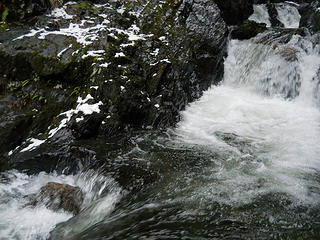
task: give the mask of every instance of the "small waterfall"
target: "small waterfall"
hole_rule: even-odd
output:
[[[265,4],[256,4],[253,6],[254,12],[248,19],[259,23],[264,23],[268,26],[266,27],[271,27],[271,24],[269,15],[267,7]]]
[[[295,35],[287,43],[283,43],[284,36],[280,37],[276,32],[269,32],[260,35],[253,39],[244,41],[232,40],[229,45],[228,56],[225,62],[225,76],[222,84],[208,90],[200,100],[190,105],[182,114],[182,120],[176,130],[177,141],[196,148],[204,148],[209,152],[218,153],[219,157],[214,162],[220,167],[212,169],[212,182],[206,186],[201,187],[197,194],[211,195],[215,200],[230,204],[248,203],[260,195],[279,192],[287,194],[300,203],[314,204],[319,202],[320,190],[311,190],[318,184],[312,180],[312,176],[320,171],[320,150],[318,142],[320,138],[320,105],[317,98],[319,81],[320,57],[317,51],[318,47],[310,39]]]
[[[284,24],[285,28],[298,28],[301,16],[300,16],[299,12],[296,7],[291,4],[287,2],[284,3],[276,4],[276,9],[278,13],[278,20]]]

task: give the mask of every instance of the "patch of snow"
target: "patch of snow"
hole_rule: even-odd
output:
[[[116,53],[115,56],[116,58],[120,57],[124,57],[126,55],[122,52],[118,52],[120,53]]]
[[[98,15],[105,19],[106,17],[107,19],[108,15],[103,13],[102,13]]]
[[[79,96],[77,101],[78,103],[76,109],[72,109],[62,113],[58,115],[61,116],[65,116],[65,118],[61,120],[60,124],[59,126],[55,128],[50,130],[48,139],[49,138],[53,137],[59,130],[65,127],[70,120],[73,115],[78,113],[81,112],[86,115],[87,115],[91,114],[95,112],[99,113],[101,111],[100,110],[99,106],[103,104],[100,100],[99,102],[94,104],[91,104],[85,103],[89,100],[94,98],[89,94],[88,94],[85,99],[83,99],[80,97]]]
[[[73,46],[72,45],[71,43],[68,47],[59,52],[57,56],[59,57],[66,51]]]
[[[125,11],[125,9],[123,8],[119,9],[118,8],[117,12],[122,15]]]
[[[29,151],[34,149],[39,146],[47,140],[41,140],[33,138],[27,140],[30,141],[30,144],[25,148],[20,151],[21,152]]]
[[[105,67],[106,68],[112,63],[105,63],[98,65],[101,67]]]
[[[98,57],[102,55],[101,54],[105,53],[105,50],[91,50],[93,51],[88,51],[87,54],[83,55],[82,58],[82,59],[86,58],[90,56],[94,57]]]
[[[25,37],[32,37],[39,33],[46,31],[43,29],[35,30],[37,29],[32,29],[31,28],[30,33],[25,34],[18,37],[14,39],[13,40],[13,41],[17,40],[22,39]]]
[[[112,33],[110,33],[107,35],[116,39],[118,39],[118,38],[115,34],[111,32]]]
[[[62,8],[57,8],[52,11],[51,14],[47,15],[50,16],[52,16],[56,18],[71,19],[73,19],[73,16],[68,14],[65,10],[65,7],[60,7]]]
[[[168,60],[170,59],[163,59],[159,61],[161,62],[172,63]]]
[[[134,46],[135,43],[132,41],[132,42],[124,44],[121,44],[120,47],[123,48],[130,46]]]
[[[160,49],[158,48],[154,50],[151,54],[151,55],[156,56],[159,54]]]
[[[82,115],[80,118],[76,118],[76,122],[79,122],[85,119],[84,118]]]

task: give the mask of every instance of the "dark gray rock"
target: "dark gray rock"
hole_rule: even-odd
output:
[[[48,208],[54,211],[64,210],[64,211],[72,213],[75,215],[79,213],[84,197],[82,192],[80,188],[71,186],[66,184],[62,184],[53,182],[49,182],[49,183],[42,187],[39,193],[31,196],[27,196],[30,200],[28,205],[35,206],[43,204]]]
[[[100,126],[104,117],[102,114],[94,113],[90,115],[81,116],[81,120],[82,118],[84,119],[80,121],[76,119],[78,118],[73,118],[73,119],[70,124],[70,128],[72,131],[73,136],[74,136],[78,139],[86,139],[98,136]]]
[[[189,0],[160,2],[153,0],[146,7],[143,1],[107,1],[105,5],[98,6],[86,1],[64,5],[62,10],[69,16],[65,18],[52,14],[38,16],[36,22],[31,28],[38,31],[22,37],[30,31],[27,26],[12,26],[4,33],[0,33],[0,71],[0,101],[13,103],[9,107],[0,104],[0,108],[6,114],[32,116],[27,128],[24,128],[20,135],[13,131],[12,136],[17,135],[13,144],[11,140],[8,148],[0,150],[2,155],[9,159],[8,167],[35,173],[39,171],[52,171],[56,169],[60,171],[69,166],[71,172],[81,169],[77,165],[85,166],[95,160],[88,148],[82,146],[82,140],[89,140],[97,137],[104,138],[132,129],[163,128],[174,125],[179,119],[179,113],[190,102],[200,97],[203,91],[213,84],[217,83],[223,78],[223,60],[226,54],[228,30],[216,4],[212,0],[196,1]],[[73,112],[70,119],[60,114],[78,106],[77,99],[84,99],[90,93],[92,97],[88,104],[101,103],[97,112],[86,115],[78,110]],[[23,148],[28,147],[28,138],[47,139],[44,143],[28,151],[20,152]],[[49,132],[60,125],[62,121],[69,121],[56,133],[56,137],[49,136]],[[74,25],[79,35],[72,35],[67,29]],[[143,10],[139,17],[134,13]],[[8,157],[7,153],[13,150],[13,154]],[[60,32],[69,33],[64,35]]]
[[[82,170],[91,164],[95,162],[96,159],[94,151],[89,150],[82,146],[78,146],[72,141],[72,137],[62,131],[62,134],[66,135],[59,139],[55,142],[51,141],[46,142],[37,147],[37,148],[22,152],[18,152],[21,148],[16,150],[17,152],[12,155],[9,159],[8,166],[9,169],[16,169],[25,172],[29,174],[34,174],[38,173],[42,171],[49,172],[55,171],[59,173],[70,174],[74,174]]]
[[[253,21],[245,21],[242,25],[235,27],[231,32],[231,37],[235,39],[239,39],[241,40],[245,39],[249,39],[266,30],[266,24],[262,23],[257,23]]]
[[[302,6],[299,8],[299,12],[301,16],[300,23],[300,27],[304,27],[308,28],[311,33],[315,33],[320,31],[320,12],[318,9],[320,6],[320,2],[318,1],[312,1],[312,3],[310,4],[306,4]]]
[[[236,25],[241,24],[246,20],[247,20],[249,16],[253,13],[253,0],[215,0],[215,2],[219,7],[222,13],[222,16],[225,21],[228,25]]]
[[[278,12],[277,12],[275,4],[269,3],[268,2],[267,7],[270,19],[271,26],[274,27],[284,27],[284,24],[279,21],[278,16]]]

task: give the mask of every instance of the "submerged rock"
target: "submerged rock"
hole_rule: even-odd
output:
[[[244,39],[249,39],[266,30],[266,24],[262,23],[257,23],[253,21],[248,21],[250,20],[246,21],[241,25],[235,28],[231,31],[231,37],[237,39],[243,40]]]
[[[277,48],[278,52],[278,54],[280,54],[286,61],[293,62],[298,60],[297,54],[299,53],[299,50],[295,48],[291,47],[286,47],[288,46],[284,47]]]
[[[49,183],[42,187],[37,195],[27,196],[30,200],[30,205],[35,206],[43,204],[48,208],[54,211],[64,210],[64,211],[72,213],[75,215],[79,213],[84,197],[82,192],[80,188],[71,186],[66,184],[62,184],[53,182],[49,182]]]

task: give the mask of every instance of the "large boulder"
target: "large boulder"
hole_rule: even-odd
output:
[[[179,119],[179,111],[183,110],[188,103],[200,97],[211,84],[217,83],[223,78],[223,60],[226,54],[228,30],[217,6],[213,1],[207,0],[195,2],[190,0],[161,2],[154,0],[145,5],[143,1],[105,1],[105,4],[95,4],[87,1],[77,2],[69,2],[47,14],[35,17],[35,24],[30,27],[12,25],[4,32],[0,32],[0,83],[0,110],[4,113],[0,117],[9,128],[1,134],[9,137],[0,153],[9,159],[9,168],[27,169],[32,173],[39,171],[52,171],[56,166],[65,167],[72,162],[72,166],[79,162],[84,163],[82,155],[74,158],[71,149],[81,147],[81,141],[98,137],[107,138],[124,130],[133,128],[137,129],[162,128],[174,125]],[[22,121],[16,118],[9,120],[3,118],[7,116],[29,116]],[[10,136],[20,136],[13,140]],[[64,136],[56,137],[60,132]],[[63,150],[68,152],[63,156]]]
[[[236,25],[241,24],[246,20],[247,20],[249,16],[253,13],[253,0],[215,0],[215,2],[219,7],[222,13],[222,16],[225,22],[229,25]]]
[[[53,8],[59,7],[63,5],[63,0],[3,0],[0,4],[0,16],[2,15],[4,11],[7,11],[5,20],[9,22],[18,21],[29,21],[35,18],[35,17],[44,13],[50,9],[55,9]]]
[[[66,184],[62,184],[54,182],[49,182],[44,186],[40,189],[39,193],[34,195],[28,196],[30,200],[29,205],[33,206],[44,205],[49,209],[56,211],[62,210],[68,212],[72,213],[75,215],[79,213],[84,196],[80,188],[72,186]]]
[[[314,1],[310,4],[306,4],[302,5],[299,9],[299,12],[301,16],[300,25],[300,27],[304,27],[308,28],[311,32],[311,33],[315,33],[320,31],[320,12],[319,10],[320,6],[320,2],[318,1]]]

